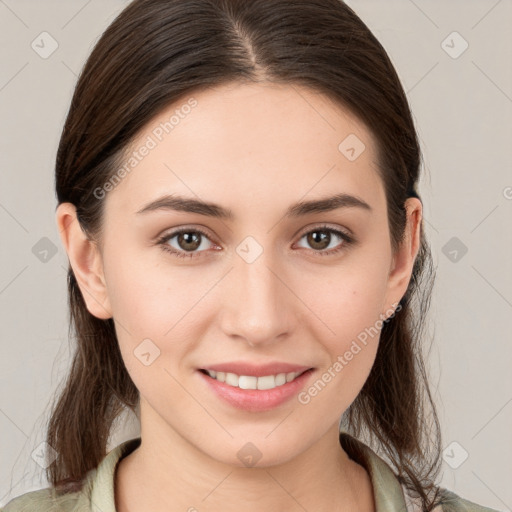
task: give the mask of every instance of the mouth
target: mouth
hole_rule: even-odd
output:
[[[213,379],[226,385],[236,388],[246,390],[270,390],[275,388],[279,388],[293,381],[305,373],[313,371],[314,367],[305,370],[292,372],[285,372],[260,376],[248,375],[239,375],[234,373],[217,371],[204,369],[200,369],[199,371]]]
[[[295,367],[299,371],[265,375],[260,367],[262,375],[239,375],[234,373],[208,369],[198,369],[197,372],[206,387],[207,393],[211,392],[223,402],[232,407],[254,413],[266,412],[290,402],[308,383],[312,378],[316,368]]]

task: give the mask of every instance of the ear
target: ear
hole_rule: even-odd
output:
[[[75,206],[71,203],[60,203],[56,211],[56,220],[61,240],[66,251],[74,274],[89,312],[94,316],[100,319],[108,319],[112,317],[111,307],[109,302],[103,270],[103,264],[101,254],[95,242],[91,240],[83,230],[77,218]]]
[[[406,292],[412,275],[413,266],[420,247],[421,224],[422,218],[422,202],[417,198],[413,197],[406,200],[405,205],[407,216],[407,222],[404,235],[404,238],[392,260],[390,268],[386,298],[383,311],[389,312],[396,309],[397,305]]]

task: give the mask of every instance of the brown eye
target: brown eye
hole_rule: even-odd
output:
[[[321,250],[325,249],[329,245],[331,238],[331,234],[326,231],[321,231],[317,230],[306,234],[307,240],[311,247],[317,250]]]
[[[315,252],[322,256],[327,255],[332,255],[342,250],[355,241],[353,237],[339,230],[325,226],[316,228],[307,232],[302,235],[301,239],[305,238],[308,245]],[[342,244],[338,243],[337,247],[326,250],[334,240],[336,243],[336,239],[341,240]]]
[[[195,232],[182,232],[177,235],[177,242],[180,247],[181,248],[186,251],[192,251],[197,249],[200,245],[202,235]]]
[[[190,258],[199,256],[208,249],[208,242],[214,245],[211,241],[208,234],[199,229],[195,229],[185,228],[163,236],[158,240],[157,244],[164,250],[178,257],[185,258]],[[314,253],[322,256],[333,255],[343,250],[351,244],[355,243],[355,239],[350,235],[342,231],[326,226],[321,226],[303,234],[300,239],[305,238],[308,245]],[[332,242],[336,242],[336,239],[343,241],[333,248],[328,249]],[[174,243],[169,243],[174,239]]]
[[[206,250],[208,247],[208,243],[203,243],[205,240],[210,241],[208,235],[204,232],[198,229],[184,229],[165,235],[159,239],[157,243],[164,250],[179,257],[192,257],[199,256],[201,252],[206,252],[198,249],[202,247]],[[176,239],[174,244],[170,243],[174,239]]]

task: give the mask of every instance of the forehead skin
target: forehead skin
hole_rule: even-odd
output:
[[[165,193],[174,193],[215,202],[230,208],[239,222],[249,229],[254,226],[266,226],[268,230],[278,222],[289,205],[301,199],[308,200],[339,192],[351,193],[367,201],[375,211],[366,214],[385,213],[385,198],[383,186],[377,173],[376,155],[373,138],[363,123],[326,97],[304,87],[270,84],[249,84],[232,83],[198,92],[167,108],[148,123],[131,145],[127,157],[146,144],[151,148],[106,197],[106,214],[112,213],[135,220],[135,212],[150,201]],[[340,143],[353,133],[366,148],[351,162],[339,149]],[[173,130],[166,134],[161,128],[176,111],[181,109],[180,121],[175,115]],[[189,98],[193,98],[198,103],[189,109],[182,109]],[[361,215],[362,209],[347,209],[347,215]]]

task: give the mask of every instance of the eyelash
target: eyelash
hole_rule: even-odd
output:
[[[167,242],[174,237],[183,233],[199,233],[209,240],[210,240],[208,234],[204,231],[198,228],[184,228],[158,238],[156,243],[166,252],[170,253],[175,256],[181,258],[189,258],[196,257],[201,251],[188,253],[184,251],[178,251],[168,245]],[[335,255],[357,241],[353,237],[342,231],[326,226],[320,226],[302,234],[299,239],[311,233],[320,231],[333,233],[343,240],[343,243],[335,249],[325,250],[317,250],[311,249],[312,251],[320,256],[326,256]]]

